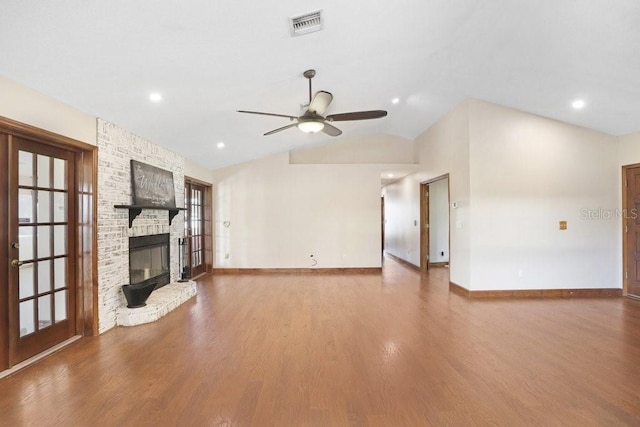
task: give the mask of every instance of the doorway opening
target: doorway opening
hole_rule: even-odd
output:
[[[431,267],[440,266],[448,266],[450,261],[450,212],[449,189],[449,174],[438,177],[421,183],[420,188],[420,272],[427,272]]]

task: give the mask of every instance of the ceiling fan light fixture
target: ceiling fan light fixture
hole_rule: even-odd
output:
[[[324,128],[324,123],[321,121],[315,121],[311,120],[309,121],[303,121],[299,123],[298,123],[297,127],[303,132],[308,133],[316,133],[320,131]]]

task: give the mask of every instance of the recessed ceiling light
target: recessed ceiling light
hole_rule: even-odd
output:
[[[387,174],[388,178],[393,178],[394,176],[394,174],[393,173],[389,173]]]
[[[159,93],[151,93],[149,96],[149,100],[152,102],[160,102],[162,99],[162,95]]]
[[[572,102],[572,106],[573,108],[578,110],[583,108],[586,106],[586,102],[582,99],[577,99]]]
[[[392,101],[393,104],[398,104],[400,101],[400,99],[398,98],[393,98]]]
[[[218,142],[217,145],[218,148],[221,149],[225,147],[225,143],[223,142]]]

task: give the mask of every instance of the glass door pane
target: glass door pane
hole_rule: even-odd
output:
[[[205,200],[205,187],[201,185],[188,181],[185,185],[185,193],[187,197],[185,201],[187,209],[186,218],[189,239],[188,244],[187,257],[191,269],[192,277],[204,273],[206,269],[204,252],[205,250],[204,240],[205,236],[204,216]]]
[[[18,215],[19,259],[22,263],[17,277],[19,293],[19,328],[21,337],[36,333],[53,325],[54,321],[60,321],[69,318],[69,305],[66,299],[68,295],[69,283],[66,266],[69,254],[67,236],[69,222],[67,206],[69,195],[67,186],[68,160],[42,154],[19,150],[18,155]]]
[[[7,343],[5,362],[0,360],[1,365],[11,367],[76,335],[80,326],[76,321],[77,312],[82,309],[76,304],[77,296],[76,271],[81,261],[75,258],[78,228],[77,211],[79,183],[76,179],[76,165],[82,160],[76,152],[16,135],[3,138],[0,134],[0,142],[4,143],[6,151],[0,153],[3,165],[10,164],[17,167],[4,168],[6,185],[1,189],[4,195],[1,201],[6,201],[5,240],[9,261],[7,293],[11,297],[2,311],[6,317],[6,336],[0,336],[0,341]]]

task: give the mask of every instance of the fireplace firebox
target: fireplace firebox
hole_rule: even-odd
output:
[[[129,266],[130,284],[148,284],[155,283],[155,289],[162,287],[170,282],[170,259],[169,234],[149,235],[129,238]]]

